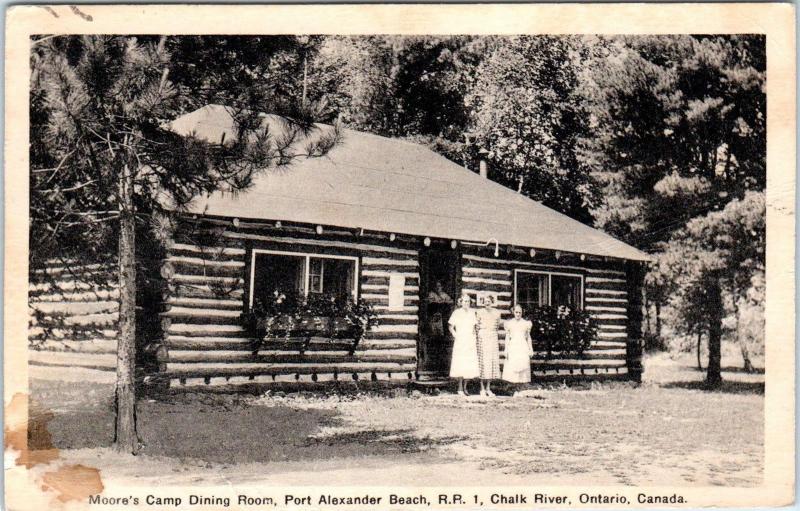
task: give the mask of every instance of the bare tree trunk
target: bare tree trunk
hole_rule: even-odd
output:
[[[703,370],[701,359],[701,351],[702,335],[702,331],[698,330],[697,337],[696,353],[697,361],[697,366],[698,370]]]
[[[301,105],[305,112],[306,105],[307,101],[307,93],[308,71],[308,65],[307,52],[304,48],[303,63],[303,71],[302,94],[302,101]]]
[[[135,249],[135,221],[132,196],[133,192],[133,176],[130,168],[126,165],[118,180],[120,209],[119,260],[119,284],[120,290],[119,321],[120,329],[117,350],[116,390],[115,394],[116,416],[114,448],[119,452],[136,454],[138,440],[136,430],[135,408],[136,404],[135,383],[136,326],[135,322],[136,290]]]
[[[748,349],[745,342],[740,339],[739,341],[740,349],[743,359],[743,368],[745,372],[750,373],[754,372],[754,367],[750,358]]]
[[[710,386],[717,386],[722,383],[721,372],[721,343],[723,312],[723,307],[720,284],[718,278],[713,278],[709,280],[708,299],[708,306],[710,311],[708,345],[709,355],[709,359],[707,371],[707,384]]]
[[[735,312],[735,329],[736,343],[739,345],[743,360],[743,370],[748,373],[752,373],[754,369],[749,356],[749,352],[745,340],[741,334],[740,327],[740,308],[736,299],[737,294],[735,289],[734,292],[734,300],[733,300]]]
[[[660,349],[663,347],[661,333],[662,335],[661,322],[661,305],[660,301],[656,301],[655,304],[656,314],[655,318],[656,334],[656,339]]]
[[[726,182],[726,183],[730,181],[731,180],[729,171],[731,162],[731,155],[730,150],[726,150],[726,162],[725,160],[723,175]]]

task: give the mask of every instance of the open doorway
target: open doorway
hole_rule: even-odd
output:
[[[449,248],[427,247],[419,251],[420,276],[419,295],[419,319],[418,372],[420,380],[434,380],[448,377],[453,340],[448,331],[448,320],[455,306],[456,300],[460,292],[461,262],[460,252]]]

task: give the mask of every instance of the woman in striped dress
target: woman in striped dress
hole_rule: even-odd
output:
[[[482,396],[494,396],[491,387],[491,380],[500,378],[499,351],[499,344],[498,333],[501,316],[500,312],[494,307],[495,303],[494,297],[490,295],[486,297],[483,308],[478,311],[478,347],[479,374]]]

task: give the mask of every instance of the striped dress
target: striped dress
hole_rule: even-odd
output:
[[[485,308],[478,311],[478,349],[479,375],[480,379],[497,379],[501,377],[499,361],[499,345],[498,332],[501,314],[497,309],[491,308]]]

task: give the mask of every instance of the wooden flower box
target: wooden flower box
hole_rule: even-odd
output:
[[[256,336],[259,342],[255,352],[265,349],[297,350],[301,353],[308,351],[347,351],[352,355],[361,339],[356,327],[344,317],[331,317],[309,316],[297,318],[290,316],[279,316],[275,318],[261,318],[256,321]]]

